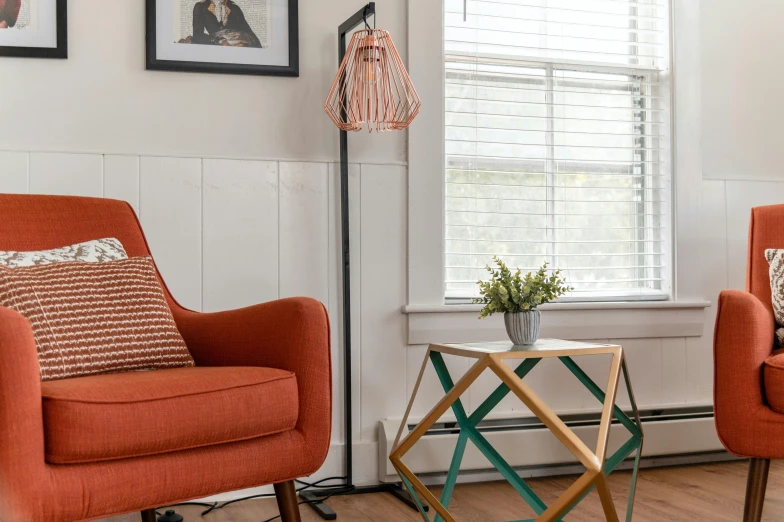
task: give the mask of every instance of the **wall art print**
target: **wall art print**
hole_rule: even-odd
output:
[[[147,0],[147,69],[196,72],[289,76],[298,76],[298,11],[297,0]]]

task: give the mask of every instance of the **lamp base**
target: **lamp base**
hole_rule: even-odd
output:
[[[339,486],[334,488],[322,489],[316,491],[308,490],[302,491],[298,494],[302,500],[307,501],[308,505],[317,512],[322,519],[327,520],[337,520],[337,513],[319,499],[334,496],[357,495],[373,493],[387,493],[391,494],[417,512],[418,510],[416,503],[407,491],[396,484],[379,484],[381,485],[363,486],[356,486],[350,489],[345,486]],[[429,506],[422,504],[426,512]]]

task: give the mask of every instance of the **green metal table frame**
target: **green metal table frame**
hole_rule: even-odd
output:
[[[460,429],[455,450],[440,499],[441,504],[447,509],[451,501],[467,443],[469,439],[539,516],[546,511],[547,506],[531,488],[501,456],[476,426],[512,391],[503,381],[473,413],[467,414],[459,397],[450,405]],[[634,499],[643,441],[643,432],[638,410],[633,393],[626,361],[622,359],[622,375],[629,396],[633,414],[631,418],[615,404],[612,409],[612,417],[627,429],[632,437],[604,461],[603,468],[605,476],[615,471],[622,462],[636,452],[625,520],[630,522],[632,518]],[[560,356],[559,360],[600,403],[604,403],[607,395],[569,356]],[[429,350],[429,358],[447,395],[455,386],[441,352]],[[523,360],[513,372],[522,380],[543,358],[530,357]],[[417,503],[420,512],[425,522],[431,521],[411,482],[404,473],[400,473],[402,481]],[[592,485],[564,510],[557,520],[561,520],[597,486]],[[440,514],[435,513],[432,522],[445,522]],[[533,522],[538,519],[525,519],[517,522]]]

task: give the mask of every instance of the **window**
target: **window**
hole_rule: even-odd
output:
[[[575,289],[566,299],[587,301],[665,299],[670,295],[672,263],[670,232],[669,14],[666,0],[444,0],[446,213],[445,291],[448,299],[472,297],[494,254],[526,272],[546,263],[560,269]]]

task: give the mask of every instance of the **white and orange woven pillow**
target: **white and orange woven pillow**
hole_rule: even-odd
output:
[[[42,381],[104,373],[192,366],[194,362],[176,325],[167,303],[151,257],[136,257],[102,262],[71,261],[10,268],[0,265],[0,306],[11,308],[25,316],[31,324],[37,347]]]

